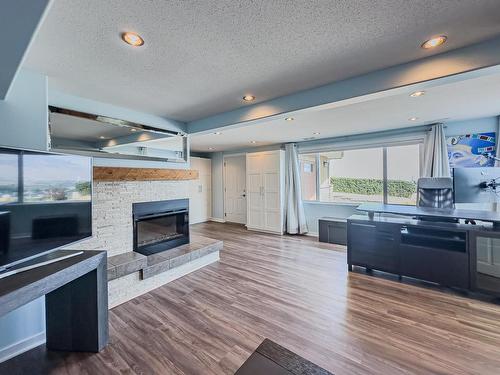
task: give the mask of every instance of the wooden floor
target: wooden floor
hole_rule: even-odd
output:
[[[345,248],[319,243],[312,237],[276,236],[249,232],[240,226],[207,222],[192,227],[193,232],[225,241],[220,261],[117,307],[110,311],[110,344],[101,354],[44,354],[43,346],[8,363],[10,375],[16,363],[36,362],[41,355],[45,355],[45,365],[38,371],[68,374],[232,374],[258,346],[264,338],[268,338],[336,374],[500,374],[500,306],[461,296],[456,293],[433,287],[417,285],[385,277],[373,277],[360,272],[347,273]]]

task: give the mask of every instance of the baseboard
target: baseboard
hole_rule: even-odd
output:
[[[222,223],[224,223],[227,222],[223,219],[211,217],[210,219],[209,217],[209,221],[217,222]]]
[[[5,361],[16,356],[25,352],[37,346],[44,344],[46,340],[45,331],[43,331],[25,339],[15,343],[7,347],[0,350],[0,363]]]
[[[307,236],[315,237],[319,237],[319,234],[314,232],[308,232],[304,234]]]

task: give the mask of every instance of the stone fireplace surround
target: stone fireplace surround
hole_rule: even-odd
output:
[[[119,181],[113,182],[93,181],[93,237],[76,244],[71,245],[70,249],[89,250],[106,250],[108,254],[108,264],[110,258],[119,255],[133,252],[133,228],[132,203],[189,198],[190,181],[181,180],[179,181]],[[193,257],[179,266],[143,279],[140,270],[109,281],[108,288],[110,308],[129,300],[193,271],[218,260],[220,255],[218,249],[223,245],[220,240],[220,246],[208,252],[204,252],[202,256]]]

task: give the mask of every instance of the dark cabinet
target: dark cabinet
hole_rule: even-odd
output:
[[[493,231],[476,231],[469,234],[471,287],[473,290],[490,294],[500,297],[500,233]]]
[[[396,244],[398,237],[397,228],[389,225],[370,223],[351,222],[348,227],[348,236],[349,240],[348,247],[348,253],[349,263],[363,266],[388,272],[398,273],[399,265],[399,256]]]
[[[347,245],[347,224],[345,219],[329,218],[323,218],[318,220],[319,228],[319,241],[329,243],[343,245]]]
[[[355,265],[438,283],[452,287],[457,287],[466,289],[470,287],[469,262],[467,231],[454,225],[441,227],[435,224],[425,224],[410,220],[384,218],[379,220],[361,216],[348,219],[348,262],[349,266]]]
[[[434,249],[426,247],[413,246],[409,245],[401,245],[400,249],[401,253],[401,274],[407,276],[433,282],[452,287],[457,287],[465,289],[469,288],[469,272],[468,268],[469,264],[467,253],[459,253],[442,249]]]

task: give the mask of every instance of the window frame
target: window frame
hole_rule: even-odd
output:
[[[423,139],[416,139],[414,140],[407,140],[399,142],[392,142],[389,144],[382,145],[378,144],[361,144],[354,147],[324,148],[316,151],[312,150],[304,150],[303,152],[299,152],[298,157],[302,154],[315,154],[316,178],[316,200],[302,200],[306,203],[321,204],[343,205],[350,206],[357,206],[363,203],[331,202],[325,202],[320,200],[320,175],[319,171],[320,163],[320,154],[322,153],[336,151],[345,151],[378,148],[382,148],[382,158],[383,180],[383,204],[388,204],[388,180],[387,148],[410,145],[419,145],[419,175],[421,175],[422,169]]]

